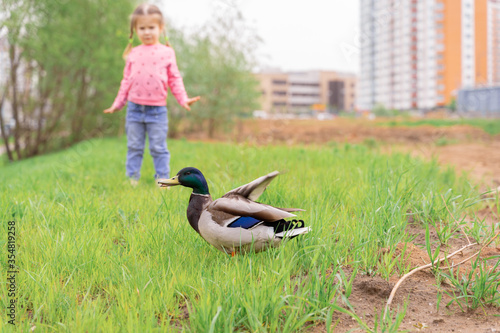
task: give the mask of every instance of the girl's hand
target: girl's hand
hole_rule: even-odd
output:
[[[196,96],[196,97],[188,99],[187,102],[186,102],[181,106],[183,107],[187,110],[189,111],[191,110],[190,105],[196,102],[201,98],[200,96]]]
[[[103,112],[106,113],[113,113],[119,111],[119,109],[118,109],[113,106],[112,106],[109,108],[104,110]]]

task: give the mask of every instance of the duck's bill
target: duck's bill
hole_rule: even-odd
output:
[[[175,176],[175,177],[168,179],[158,181],[159,186],[162,187],[168,187],[173,186],[180,185],[180,183],[178,180],[178,176]]]

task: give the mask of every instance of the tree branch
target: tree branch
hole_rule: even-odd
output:
[[[11,65],[10,73],[10,77],[12,89],[12,101],[11,99],[12,107],[13,117],[15,121],[14,134],[14,147],[17,155],[17,159],[21,159],[20,142],[19,144],[20,132],[20,125],[18,104],[17,87],[17,69],[19,65],[19,56],[16,60],[16,46],[11,44],[9,47],[9,54]]]
[[[0,130],[4,143],[6,151],[9,161],[13,161],[13,158],[11,150],[9,145],[7,133],[5,131],[5,127],[2,110],[9,88],[9,82],[7,81],[0,103]]]
[[[443,267],[439,269],[450,269],[460,265],[466,262],[479,255],[483,249],[489,245],[492,241],[500,235],[500,230],[494,237],[477,252],[473,255],[456,264],[454,264],[451,266]]]

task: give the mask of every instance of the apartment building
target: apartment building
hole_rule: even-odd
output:
[[[260,83],[261,99],[261,109],[270,112],[297,112],[313,110],[322,111],[329,110],[353,110],[355,106],[357,77],[353,74],[328,71],[318,71],[282,72],[278,70],[268,70],[255,74]]]
[[[388,108],[403,109],[428,109],[449,104],[456,95],[457,90],[466,87],[491,85],[500,82],[500,0],[361,0],[360,78],[357,104],[360,110],[371,110],[376,104],[381,104]]]

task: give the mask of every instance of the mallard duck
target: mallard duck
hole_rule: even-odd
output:
[[[191,167],[181,169],[176,176],[170,179],[158,181],[159,187],[166,187],[180,185],[193,189],[187,210],[187,218],[192,228],[209,243],[221,251],[233,256],[237,253],[244,253],[250,251],[259,252],[271,247],[277,247],[285,238],[292,238],[310,231],[310,227],[304,227],[304,221],[292,219],[288,221],[284,219],[296,217],[290,212],[303,211],[303,209],[289,208],[278,208],[261,203],[255,202],[264,191],[269,184],[280,172],[274,171],[247,184],[230,191],[220,198],[214,201],[211,197],[206,179],[200,170]]]

